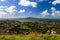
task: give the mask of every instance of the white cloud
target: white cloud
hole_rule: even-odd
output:
[[[51,16],[56,17],[58,17],[58,19],[60,15],[60,11],[57,10],[53,7],[51,7],[51,12],[52,12]]]
[[[37,5],[37,3],[36,2],[32,2],[28,0],[20,0],[20,2],[18,4],[22,6],[29,6],[36,7]]]
[[[26,11],[23,9],[18,12],[20,13],[24,13]]]
[[[49,14],[48,10],[42,11],[42,13],[40,13],[40,17],[43,18],[60,18],[60,11],[58,10],[55,9],[57,8],[51,7],[51,10]]]
[[[1,12],[0,10],[0,18],[6,17],[4,16],[8,14],[5,12]]]
[[[8,6],[0,6],[0,18],[12,18],[12,17],[16,17],[16,16],[14,16],[15,13],[18,11],[17,11],[15,6],[10,6],[8,7]],[[13,14],[13,15],[12,15]]]
[[[7,8],[6,7],[5,11],[11,14],[15,14],[17,12],[16,7],[17,6],[11,6]]]
[[[0,6],[0,17],[1,17],[5,15],[7,15],[6,11],[5,13],[4,10],[6,7],[7,9],[7,6]]]
[[[0,15],[6,15],[8,13],[4,12],[0,12]]]
[[[55,16],[55,13],[52,13],[51,16]]]
[[[52,12],[51,16],[56,16],[56,12],[55,14],[56,10],[54,7],[51,7],[51,12]]]
[[[51,12],[55,12],[57,10],[53,7],[51,7]]]
[[[45,16],[49,15],[48,10],[43,11],[41,14],[40,12],[41,16],[45,17]]]
[[[54,0],[52,3],[53,5],[60,4],[60,0]]]
[[[60,16],[60,11],[56,11],[51,14],[51,15],[56,17]]]
[[[3,11],[5,9],[0,8],[0,11]]]
[[[57,16],[60,16],[60,11],[57,11],[55,12]]]
[[[10,7],[6,6],[0,6],[0,11],[5,11],[11,14],[15,14],[17,12],[16,7],[17,6],[8,6]]]
[[[7,0],[0,0],[1,1],[3,2]]]
[[[2,11],[6,8],[8,7],[6,6],[0,6],[0,11]]]
[[[9,7],[7,6],[0,6],[0,9],[3,9]]]

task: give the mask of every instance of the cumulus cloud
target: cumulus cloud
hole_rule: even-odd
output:
[[[60,16],[60,11],[55,11],[54,13],[53,11],[51,15],[56,17]]]
[[[59,18],[60,16],[60,11],[58,10],[55,9],[57,8],[51,7],[51,10],[49,14],[48,10],[42,11],[42,13],[40,13],[40,17],[45,18]]]
[[[4,11],[5,8],[7,8],[7,6],[0,6],[0,11]]]
[[[9,6],[0,6],[0,9],[4,9],[8,7]]]
[[[15,14],[17,12],[16,7],[17,6],[11,6],[5,9],[5,11],[9,12],[11,14]]]
[[[40,12],[41,16],[45,17],[45,16],[49,15],[48,10],[43,11],[41,14]]]
[[[55,12],[57,10],[53,7],[51,7],[51,12]]]
[[[28,0],[20,0],[20,2],[18,4],[22,6],[29,6],[36,7],[37,5],[37,3],[36,2],[32,2]]]
[[[20,13],[24,13],[26,11],[23,9],[18,12]]]
[[[16,7],[17,6],[8,6],[10,7],[6,6],[0,6],[0,11],[5,11],[11,14],[15,14],[17,12]]]
[[[52,17],[59,18],[60,16],[60,11],[57,10],[53,7],[51,7],[51,13],[52,11],[51,15]]]
[[[53,5],[60,4],[60,0],[54,0],[52,3]]]
[[[8,13],[4,12],[4,9],[8,6],[0,6],[0,17],[7,14]]]
[[[0,18],[4,17],[6,17],[4,16],[8,14],[5,12],[0,11]]]
[[[0,18],[10,18],[15,17],[15,16],[11,14],[16,14],[17,10],[16,11],[16,6],[8,6],[10,7],[6,6],[0,6]]]
[[[5,12],[0,12],[0,15],[4,15],[8,13]]]

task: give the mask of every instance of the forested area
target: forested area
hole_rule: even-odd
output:
[[[35,32],[45,34],[47,33],[50,34],[52,33],[52,31],[56,33],[56,34],[60,34],[60,22],[25,22],[13,21],[0,21],[0,34],[30,34],[28,33]]]

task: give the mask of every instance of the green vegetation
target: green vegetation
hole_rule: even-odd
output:
[[[50,35],[53,30],[55,34],[56,31],[56,34],[60,34],[60,22],[25,22],[13,21],[0,21],[0,34],[21,34],[19,33],[24,34],[28,34],[32,32],[35,32],[44,34],[49,33]]]
[[[38,34],[30,34],[28,35],[0,35],[0,40],[60,40],[60,35],[54,35],[42,34],[36,35]]]
[[[22,25],[21,24],[20,29],[31,29],[26,25]]]
[[[60,40],[60,22],[26,22],[12,21],[0,21],[0,40]]]

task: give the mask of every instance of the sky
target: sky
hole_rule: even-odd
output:
[[[42,18],[60,18],[60,0],[0,0],[0,18],[24,18],[29,17]]]

